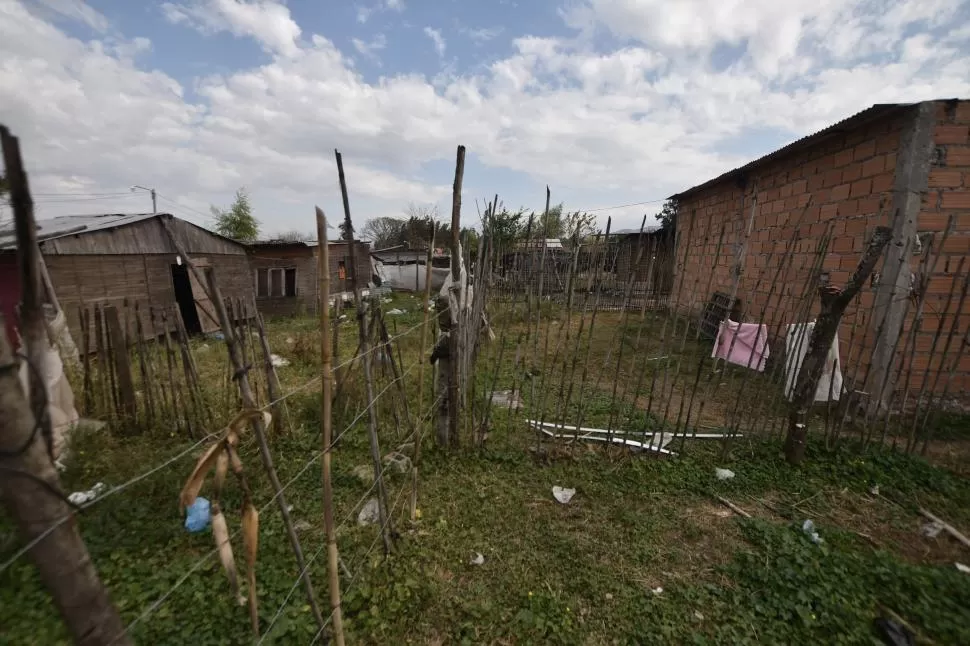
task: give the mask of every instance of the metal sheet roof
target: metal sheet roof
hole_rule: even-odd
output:
[[[670,199],[680,200],[716,184],[735,179],[760,166],[770,161],[810,147],[829,137],[841,134],[870,122],[901,111],[916,104],[911,102],[904,104],[876,104],[864,110],[823,129],[817,132],[806,136],[770,153],[703,183],[690,188],[680,193],[670,196]]]
[[[38,242],[42,242],[71,235],[115,228],[168,214],[160,213],[144,213],[142,214],[114,214],[92,215],[62,216],[41,220],[37,220],[37,234]],[[14,228],[0,230],[0,249],[16,249],[16,240]]]

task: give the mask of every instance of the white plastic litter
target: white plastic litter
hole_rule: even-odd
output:
[[[485,560],[483,554],[476,552],[473,558],[471,559],[470,564],[475,565],[483,565]]]
[[[879,494],[879,486],[878,484],[871,487],[870,486],[869,492],[871,495],[878,496]]]
[[[380,513],[379,510],[379,503],[377,498],[373,497],[367,501],[367,502],[358,514],[358,524],[361,525],[375,524],[379,522]]]
[[[102,482],[98,482],[90,489],[86,491],[73,492],[68,496],[68,500],[72,503],[76,505],[84,504],[96,498],[106,489],[106,485]]]
[[[966,574],[970,574],[970,567],[962,563],[957,562],[955,565],[956,569],[961,572]]]
[[[657,587],[651,590],[654,595],[659,595],[663,593],[663,591],[664,591],[662,587]]]
[[[271,364],[275,367],[283,367],[288,366],[290,362],[286,359],[275,354],[270,355]]]
[[[386,304],[387,303],[391,303],[392,301],[392,299],[388,298],[384,298],[383,300],[382,298],[382,302]]]
[[[388,311],[387,314],[390,315],[402,315],[406,313],[405,311],[397,308]]]
[[[802,526],[802,530],[810,539],[813,543],[818,544],[823,542],[815,528],[813,521],[808,519],[804,521]]]
[[[552,491],[553,495],[557,501],[563,504],[568,504],[576,493],[576,489],[572,488],[565,488],[558,486],[553,486]]]
[[[924,524],[921,529],[921,533],[926,537],[931,538],[936,538],[944,529],[943,525],[934,521]]]
[[[717,479],[722,481],[731,479],[735,477],[735,473],[729,469],[715,468],[715,474]]]

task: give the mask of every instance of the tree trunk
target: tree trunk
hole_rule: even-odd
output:
[[[789,424],[785,444],[786,460],[793,465],[799,465],[804,459],[806,446],[808,413],[814,400],[818,382],[824,370],[828,353],[838,329],[841,318],[846,308],[868,279],[892,236],[892,230],[888,227],[877,227],[856,269],[844,289],[829,285],[821,286],[819,290],[821,309],[810,338],[807,352],[800,366],[794,388],[789,411]]]

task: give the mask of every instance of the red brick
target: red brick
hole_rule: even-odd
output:
[[[863,160],[873,156],[876,152],[876,140],[870,140],[859,144],[855,148],[853,152],[853,158],[857,161]]]
[[[963,125],[937,125],[934,135],[934,140],[936,144],[966,144],[970,138],[970,127]]]
[[[849,200],[845,200],[838,203],[838,208],[837,213],[839,217],[851,217],[857,215],[859,211],[859,207],[858,200],[851,199]]]
[[[793,194],[801,194],[807,192],[807,180],[801,179],[792,183],[792,188]]]
[[[779,199],[780,195],[780,190],[777,188],[771,188],[767,193],[767,201],[773,201]]]
[[[882,173],[885,169],[886,156],[878,156],[867,160],[863,163],[862,172],[863,177],[870,177]]]
[[[963,254],[970,253],[970,237],[963,235],[951,235],[942,246],[943,253]]]
[[[942,194],[942,208],[947,209],[970,209],[970,190],[956,190],[954,191],[944,191]]]
[[[854,270],[858,263],[858,259],[851,255],[840,256],[840,263],[838,268],[844,270]]]
[[[898,146],[899,136],[895,133],[888,134],[879,136],[876,141],[876,153],[881,154],[888,153],[896,150]]]
[[[817,222],[811,225],[810,234],[814,237],[819,237],[823,235],[828,227],[827,223]]]
[[[834,167],[839,168],[843,167],[847,165],[853,161],[853,152],[850,148],[849,150],[843,150],[835,154],[834,159]]]
[[[872,183],[871,179],[863,179],[852,183],[851,187],[850,196],[854,198],[866,196],[872,192]]]
[[[814,174],[807,179],[807,190],[810,192],[815,192],[823,187],[824,179],[824,175],[818,174]]]
[[[893,152],[886,155],[885,160],[885,169],[891,172],[895,172],[897,160],[897,153]]]
[[[842,182],[851,182],[861,178],[863,174],[863,163],[854,163],[845,167],[842,172]]]
[[[780,192],[780,197],[785,198],[792,196],[792,184],[786,184],[781,187]]]
[[[853,236],[865,234],[869,223],[866,218],[853,218],[845,221],[846,228],[845,231],[847,235]]]
[[[831,189],[831,190],[826,201],[831,201],[835,202],[844,200],[849,197],[851,189],[851,184],[842,184]]]
[[[841,171],[837,169],[826,171],[822,187],[830,187],[835,186],[841,182]]]
[[[960,101],[955,110],[955,119],[957,122],[970,123],[970,101]]]
[[[820,221],[826,221],[832,219],[837,216],[837,204],[826,204],[820,207]]]
[[[886,172],[872,178],[872,193],[880,193],[892,190],[894,182],[894,177],[892,173]]]
[[[777,200],[771,203],[772,207],[772,213],[780,213],[784,211],[784,202],[780,200]]]
[[[859,200],[859,215],[865,215],[871,219],[880,212],[881,206],[881,201],[879,197],[875,196],[870,196]],[[880,224],[880,222],[872,222],[874,226]]]
[[[837,253],[841,253],[852,252],[854,244],[852,237],[840,237],[831,242],[830,250]]]
[[[961,186],[962,178],[962,173],[956,170],[932,169],[929,174],[928,183],[928,187],[945,188],[953,188]]]
[[[933,212],[920,212],[917,222],[917,229],[921,231],[941,232],[946,228],[949,216],[945,214]]]

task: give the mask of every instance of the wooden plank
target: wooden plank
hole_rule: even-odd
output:
[[[126,420],[135,420],[137,413],[137,406],[128,353],[124,335],[122,331],[118,310],[116,306],[108,306],[105,310],[109,342],[113,352],[113,361],[118,382],[118,394],[121,406],[121,411]]]
[[[154,423],[155,415],[155,411],[154,390],[155,386],[154,377],[151,364],[148,358],[143,338],[144,334],[139,303],[136,301],[134,305],[136,330],[134,335],[139,361],[139,366],[142,383],[142,389],[146,402],[146,408],[147,420],[150,424]]]
[[[81,339],[82,349],[83,389],[83,399],[84,411],[86,415],[91,415],[92,407],[92,389],[91,376],[89,327],[90,323],[88,309],[82,305],[79,309],[80,326],[82,331]]]

